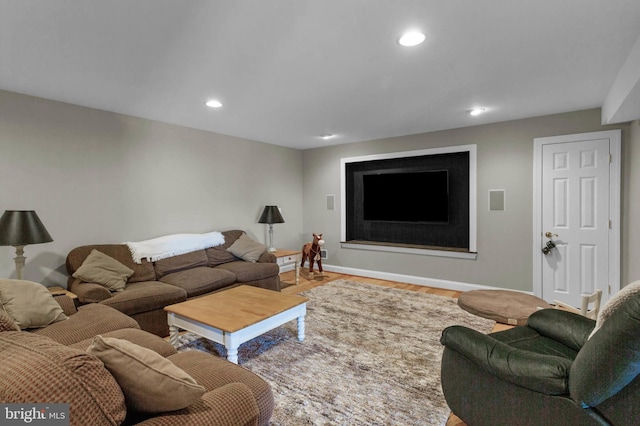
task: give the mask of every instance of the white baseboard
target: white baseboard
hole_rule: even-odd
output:
[[[280,266],[280,272],[284,272],[291,271],[295,269],[295,264],[288,264],[290,265]]]
[[[534,294],[531,292],[523,291],[483,285],[470,283],[452,281],[425,277],[407,275],[345,267],[332,265],[323,265],[323,269],[329,272],[333,272],[379,279],[402,282],[412,284],[457,291],[486,290],[509,290],[518,291],[529,294]]]

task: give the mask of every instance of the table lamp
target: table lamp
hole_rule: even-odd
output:
[[[31,244],[38,244],[54,241],[40,220],[35,211],[18,211],[6,210],[0,219],[0,246],[13,246],[16,250],[16,256],[14,259],[16,266],[16,275],[17,279],[23,279],[23,273],[25,265],[24,246]]]
[[[273,245],[273,223],[283,223],[285,222],[277,206],[273,205],[266,205],[258,222],[258,223],[269,224],[269,245],[268,252],[273,252],[277,250]]]

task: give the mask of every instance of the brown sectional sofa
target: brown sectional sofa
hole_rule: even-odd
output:
[[[263,253],[257,262],[248,262],[236,257],[226,250],[243,234],[242,230],[224,231],[225,243],[219,246],[172,257],[152,262],[143,259],[141,264],[134,263],[128,247],[124,244],[90,245],[74,248],[67,256],[66,267],[69,274],[68,289],[77,295],[80,303],[100,303],[114,308],[130,316],[137,321],[142,329],[163,337],[168,335],[167,319],[163,308],[168,305],[181,302],[185,300],[240,285],[250,285],[280,291],[279,268],[273,255],[267,252]],[[113,293],[99,284],[83,282],[72,276],[94,248],[113,258],[134,271],[133,275],[129,278],[124,291]]]
[[[70,318],[29,332],[20,330],[9,316],[0,311],[0,386],[0,401],[7,403],[70,403],[70,425],[109,425],[132,424],[157,425],[268,425],[274,407],[273,394],[268,383],[249,371],[218,357],[198,351],[178,352],[164,339],[142,330],[133,319],[114,309],[100,304],[87,304],[77,309],[67,296],[55,297]],[[157,352],[190,375],[197,383],[206,389],[202,398],[183,409],[155,414],[137,412],[131,409],[118,383],[98,358],[88,354],[86,350],[97,334],[126,340]]]

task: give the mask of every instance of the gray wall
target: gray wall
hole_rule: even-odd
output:
[[[54,238],[52,243],[27,246],[25,278],[50,285],[66,283],[64,260],[67,252],[77,245],[141,240],[178,232],[198,232],[242,228],[263,242],[267,239],[266,226],[255,223],[265,203],[282,206],[286,224],[275,225],[275,246],[298,249],[315,232],[324,232],[329,254],[328,265],[526,290],[532,290],[532,172],[533,138],[619,128],[623,130],[623,179],[622,284],[640,279],[640,212],[640,122],[619,126],[601,127],[599,109],[302,151],[1,91],[0,93],[0,212],[6,209],[35,209]],[[478,144],[478,260],[463,260],[340,248],[340,158],[463,144]],[[506,212],[487,212],[487,190],[506,189]],[[12,247],[0,247],[0,277],[15,277]],[[325,195],[336,194],[336,211],[326,211]]]
[[[626,207],[622,234],[625,262],[622,269],[623,285],[631,278],[640,279],[640,267],[630,265],[629,257],[640,254],[639,238],[640,230],[634,229],[635,237],[632,242],[628,234],[634,222],[637,229],[640,204],[637,196],[640,159],[637,122],[635,128],[633,158],[630,158],[629,125],[602,127],[600,123],[600,109],[589,110],[451,130],[307,150],[303,152],[304,178],[304,208],[303,235],[309,235],[313,232],[323,232],[329,256],[325,263],[337,266],[459,282],[532,291],[532,224],[533,138],[588,132],[616,128],[623,129],[624,172],[624,203],[634,202],[635,219],[632,215],[631,206]],[[477,161],[478,253],[477,260],[468,260],[419,255],[344,249],[340,245],[340,158],[411,150],[477,143]],[[506,189],[506,212],[488,212],[488,189]],[[336,211],[326,211],[325,194],[336,194],[337,206]],[[628,196],[632,188],[631,179],[635,185],[634,198]],[[633,163],[635,167],[633,177],[629,170]]]
[[[298,247],[302,221],[302,168],[301,151],[47,100],[0,91],[0,214],[5,210],[35,210],[54,239],[52,243],[27,246],[25,252],[27,259],[25,278],[51,285],[66,285],[64,259],[69,250],[78,245],[142,240],[172,233],[203,232],[235,228],[244,229],[261,241],[266,242],[266,226],[256,222],[265,204],[275,204],[281,207],[286,223],[274,226],[277,247]],[[0,247],[0,277],[15,277],[13,247]]]

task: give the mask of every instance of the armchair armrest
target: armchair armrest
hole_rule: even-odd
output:
[[[534,352],[514,348],[491,337],[468,328],[461,326],[451,326],[444,330],[440,341],[445,347],[458,353],[492,374],[506,381],[537,392],[550,395],[568,394],[568,379],[572,360],[557,356],[539,354]]]
[[[555,340],[572,349],[578,352],[583,347],[595,325],[595,321],[575,313],[558,309],[543,309],[533,313],[528,319],[527,326],[537,332],[541,335]]]
[[[73,278],[68,283],[68,287],[70,291],[77,295],[78,299],[81,304],[94,303],[98,303],[111,297],[112,295],[108,289],[101,285],[94,283],[83,282],[78,279]]]

